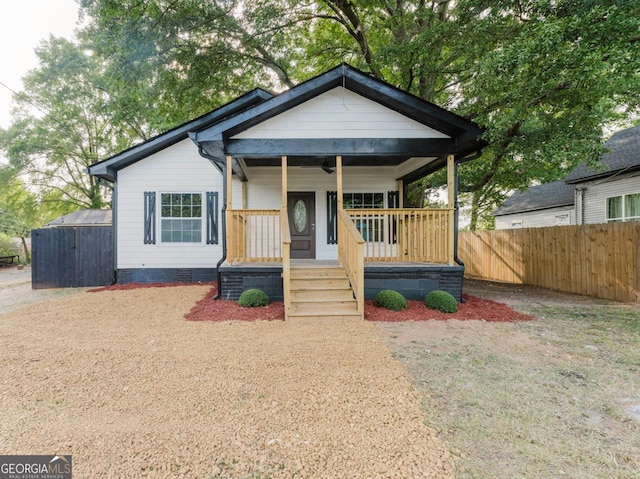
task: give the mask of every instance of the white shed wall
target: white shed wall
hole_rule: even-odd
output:
[[[550,208],[536,211],[497,216],[495,218],[495,229],[513,229],[512,222],[522,221],[522,228],[557,226],[556,215],[569,214],[570,225],[576,225],[575,212],[573,206],[566,206],[564,207]]]
[[[206,191],[219,191],[219,209],[222,209],[222,175],[208,160],[200,156],[197,149],[188,138],[177,144],[118,171],[117,188],[117,268],[214,268],[222,253],[221,245],[206,245],[203,238],[203,244],[162,244],[160,240],[160,193],[203,193],[203,202]],[[156,245],[145,245],[143,232],[144,224],[144,191],[153,191],[157,192],[156,203]],[[233,195],[234,207],[241,207],[241,191],[240,182],[234,180]],[[203,223],[203,237],[205,228]]]
[[[581,185],[577,185],[577,189],[584,185],[586,188],[583,193],[583,202],[584,224],[606,223],[606,198],[623,195],[636,193],[640,193],[640,176],[632,177],[615,177],[611,179],[599,180]]]
[[[341,87],[337,87],[304,103],[241,133],[232,138],[237,139],[254,139],[351,138],[450,138],[446,134],[424,125],[388,108]]]

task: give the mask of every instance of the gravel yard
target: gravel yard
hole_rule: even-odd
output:
[[[104,477],[285,478],[352,477],[356,478],[405,477],[453,478],[454,463],[445,445],[425,423],[420,396],[408,381],[404,366],[392,358],[373,324],[361,321],[188,322],[183,317],[209,289],[208,285],[83,293],[28,305],[0,315],[0,407],[3,413],[0,435],[0,454],[73,454],[74,478]]]

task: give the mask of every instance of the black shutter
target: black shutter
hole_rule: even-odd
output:
[[[144,244],[156,244],[156,217],[155,213],[156,197],[156,192],[144,192]]]
[[[337,244],[338,241],[337,236],[337,192],[333,191],[327,191],[327,244]]]
[[[218,244],[219,239],[218,228],[218,192],[206,192],[206,216],[207,220],[206,222],[207,244]]]
[[[396,214],[390,215],[389,228],[389,239],[392,244],[397,244],[397,221],[398,219]],[[387,196],[387,200],[388,208],[395,209],[399,207],[399,191],[388,191]]]

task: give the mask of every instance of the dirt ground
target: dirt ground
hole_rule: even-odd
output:
[[[77,292],[66,297],[37,302],[0,315],[0,404],[1,415],[0,454],[73,454],[74,478],[140,477],[167,478],[368,478],[427,477],[440,479],[453,478],[454,463],[449,451],[423,419],[420,394],[409,383],[404,365],[394,360],[371,323],[357,321],[185,322],[184,315],[209,290],[208,285],[90,293]]]
[[[483,321],[444,321],[380,323],[334,321],[312,322],[186,322],[182,316],[209,290],[207,286],[85,293],[85,289],[31,291],[28,269],[2,268],[0,274],[0,409],[3,413],[0,454],[73,454],[75,477],[196,477],[200,478],[411,477],[492,479],[496,477],[577,478],[622,477],[636,479],[639,423],[624,415],[624,408],[640,407],[637,344],[617,337],[612,325],[594,331],[592,326],[557,320],[557,311],[584,311],[577,316],[638,307],[531,287],[466,280],[466,293],[506,303],[539,319],[525,323],[487,323]]]

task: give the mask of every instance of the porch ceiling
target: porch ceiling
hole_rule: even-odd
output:
[[[344,156],[342,162],[344,167],[357,166],[396,166],[401,164],[410,158],[406,156],[360,157]],[[321,167],[326,161],[331,168],[336,167],[336,163],[335,156],[290,156],[286,159],[289,167]],[[278,157],[260,157],[256,158],[248,157],[242,157],[247,167],[281,167],[282,160],[279,155]]]

